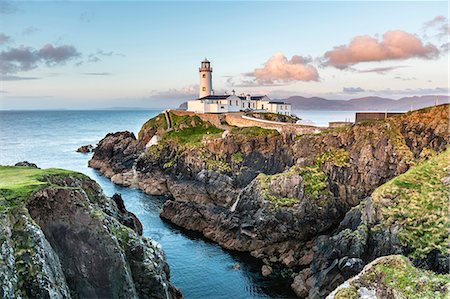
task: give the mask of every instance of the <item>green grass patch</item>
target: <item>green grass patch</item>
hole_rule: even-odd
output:
[[[207,159],[206,162],[206,166],[208,170],[213,170],[218,171],[224,173],[228,173],[232,172],[232,168],[227,162],[220,160]]]
[[[438,275],[432,272],[415,268],[405,257],[395,256],[391,256],[387,258],[394,259],[390,263],[384,264],[379,264],[375,266],[375,272],[379,275],[383,276],[383,282],[388,286],[404,296],[404,298],[415,299],[440,299],[449,298],[450,294],[449,289],[450,279],[450,275]]]
[[[351,288],[343,288],[338,290],[335,295],[334,299],[356,299],[360,298],[358,293],[356,289],[353,287],[349,287]]]
[[[393,179],[375,190],[372,195],[375,204],[380,205],[384,220],[384,226],[400,225],[399,238],[403,245],[407,246],[413,250],[411,257],[422,257],[434,249],[444,252],[448,252],[450,239],[449,234],[450,229],[449,210],[450,187],[443,183],[442,179],[447,176],[450,165],[450,149],[412,168],[405,173]]]
[[[204,136],[220,137],[223,131],[216,127],[212,126],[207,128],[205,127],[190,127],[176,131],[172,131],[168,132],[163,136],[162,141],[172,140],[176,142],[180,145],[200,145],[202,140]]]
[[[154,129],[155,131],[159,129],[164,129],[165,131],[168,127],[165,117],[164,113],[161,113],[156,116],[150,119],[146,122],[143,125],[140,130],[138,134],[138,139],[141,140],[144,138],[144,134],[150,130]]]
[[[331,163],[336,166],[341,167],[349,167],[350,165],[350,161],[349,152],[344,149],[339,148],[341,149],[336,149],[328,150],[316,158],[316,162],[320,165],[322,165],[325,163]]]
[[[0,211],[16,206],[22,201],[27,198],[36,191],[50,185],[50,184],[46,178],[50,176],[55,177],[63,177],[68,175],[88,178],[82,174],[67,170],[50,168],[52,169],[39,169],[27,167],[5,166],[0,166],[0,197],[4,199],[1,203],[0,207]]]
[[[231,157],[231,161],[236,164],[242,163],[244,159],[243,154],[240,152],[235,152],[237,153],[233,153]]]
[[[320,197],[325,195],[329,195],[328,186],[328,177],[325,172],[320,169],[319,165],[310,165],[312,166],[299,167],[298,172],[302,177],[303,181],[302,181],[304,192],[314,199],[318,199]]]
[[[231,130],[231,133],[235,135],[240,135],[249,137],[253,137],[268,136],[268,137],[280,135],[278,134],[280,133],[276,130],[263,128],[255,126],[251,126],[253,127],[236,127]]]

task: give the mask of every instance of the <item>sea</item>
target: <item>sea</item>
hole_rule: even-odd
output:
[[[63,168],[84,173],[98,182],[109,197],[118,192],[122,195],[127,209],[137,215],[143,225],[143,234],[160,243],[166,255],[171,271],[171,280],[181,291],[185,298],[294,298],[294,294],[284,279],[267,278],[260,275],[261,262],[247,254],[225,250],[216,244],[204,239],[201,235],[182,229],[162,220],[158,214],[165,199],[148,195],[139,190],[115,185],[95,170],[88,167],[88,162],[92,154],[77,153],[76,149],[82,145],[90,144],[94,145],[108,133],[126,130],[137,134],[141,126],[145,121],[161,112],[160,110],[89,110],[76,111],[72,110],[50,111],[37,111],[0,111],[0,165],[12,165],[20,161],[28,161],[36,164],[42,168]],[[330,121],[342,120],[354,117],[354,112],[346,111],[295,111],[296,115],[305,120],[310,120],[318,125],[324,126]]]

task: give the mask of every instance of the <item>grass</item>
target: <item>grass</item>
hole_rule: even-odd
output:
[[[349,287],[351,288],[343,288],[337,291],[335,295],[334,299],[358,299],[359,297],[359,295],[357,291],[354,287]]]
[[[172,131],[168,132],[163,136],[162,141],[172,140],[176,142],[180,145],[200,145],[202,140],[204,136],[215,136],[220,137],[219,134],[222,134],[223,130],[213,126],[209,127],[202,127],[190,127],[176,131]]]
[[[70,171],[61,169],[39,169],[27,167],[5,166],[0,166],[0,197],[4,199],[0,206],[0,211],[16,206],[23,200],[29,197],[33,193],[38,190],[46,187],[50,185],[46,178],[50,176],[62,177],[67,175],[84,177],[84,175]]]
[[[385,225],[389,226],[396,225],[400,226],[399,237],[402,244],[412,249],[410,257],[423,257],[435,248],[444,253],[448,252],[450,239],[449,235],[450,227],[448,200],[450,196],[450,188],[442,182],[442,178],[448,176],[450,156],[450,149],[448,149],[439,155],[419,164],[408,171],[376,189],[372,196],[375,204],[380,205]]]
[[[261,173],[257,176],[258,183],[260,188],[262,197],[272,203],[274,208],[277,209],[284,207],[291,206],[300,201],[300,198],[288,197],[282,197],[278,195],[273,193],[270,185],[271,181],[276,179],[282,176],[286,176],[295,175],[295,172],[283,172],[285,173],[280,173],[272,175],[268,175]]]
[[[263,128],[255,126],[251,126],[253,127],[236,127],[231,130],[231,134],[238,135],[250,137],[271,136],[276,136],[280,133],[276,130]]]
[[[138,134],[138,139],[140,140],[144,139],[144,134],[151,129],[158,130],[158,128],[166,130],[168,128],[164,113],[161,113],[156,116],[150,119],[146,122],[145,122],[141,128],[141,129]]]
[[[301,176],[303,180],[302,183],[305,194],[307,194],[314,199],[318,199],[320,197],[325,195],[329,195],[328,188],[328,178],[325,172],[320,169],[319,165],[310,165],[312,166],[307,166],[299,168],[298,171]]]
[[[243,154],[240,152],[236,152],[231,155],[231,161],[236,164],[242,163],[244,160]]]
[[[415,268],[407,258],[398,256],[388,256],[389,259],[387,263],[382,263],[375,266],[375,274],[383,276],[383,282],[388,286],[404,296],[404,298],[415,299],[430,299],[449,298],[450,294],[448,285],[450,282],[450,275],[438,275],[432,272]]]
[[[349,285],[338,290],[334,298],[345,299],[354,299],[361,298],[357,291],[363,288],[371,290],[377,290],[379,294],[392,295],[396,298],[421,299],[442,299],[450,297],[450,274],[443,275],[420,269],[414,267],[407,257],[396,255],[392,255],[379,258],[370,266],[366,267],[359,277],[349,283]]]
[[[349,167],[350,165],[350,161],[349,152],[344,149],[339,148],[341,149],[336,149],[328,150],[316,158],[316,162],[320,165],[322,165],[325,163],[331,163],[336,166],[341,167]]]

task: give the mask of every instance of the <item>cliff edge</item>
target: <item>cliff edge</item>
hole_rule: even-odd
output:
[[[33,167],[13,166],[0,166],[0,290],[1,298],[181,298],[180,292],[170,284],[169,268],[165,260],[165,256],[159,245],[148,238],[142,236],[142,226],[136,216],[126,210],[120,195],[116,194],[111,198],[106,197],[98,184],[85,175],[60,169],[38,169]]]

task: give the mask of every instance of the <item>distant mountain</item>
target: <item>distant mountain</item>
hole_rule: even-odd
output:
[[[180,110],[187,110],[187,102],[184,102],[180,104],[178,108]]]
[[[330,100],[318,97],[314,97],[308,98],[300,96],[293,96],[283,100],[286,102],[291,103],[293,110],[322,110],[359,111],[407,111],[412,108],[413,110],[435,105],[436,96],[432,95],[427,96],[417,96],[401,98],[397,100],[373,96],[346,100]],[[439,104],[448,103],[450,102],[450,96],[438,96],[439,100]]]

